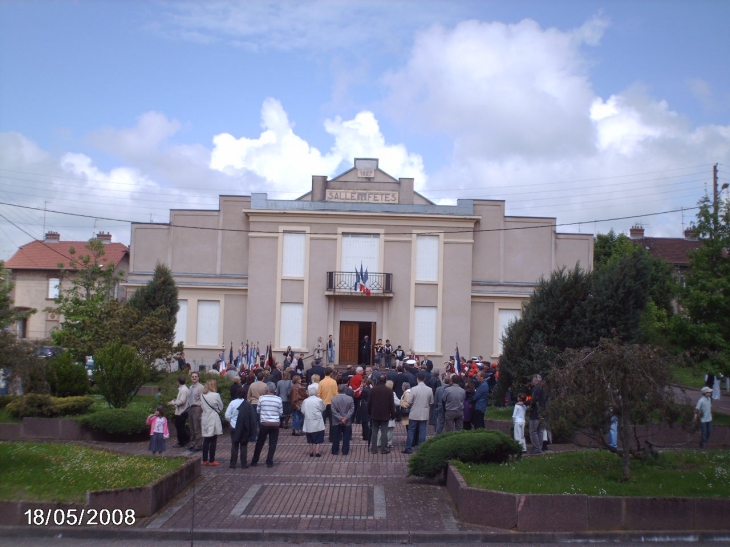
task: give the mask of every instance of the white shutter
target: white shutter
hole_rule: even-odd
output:
[[[282,262],[282,277],[293,277],[304,278],[306,242],[306,237],[305,233],[293,232],[284,232],[283,237]]]
[[[198,300],[198,307],[197,330],[197,345],[204,346],[219,346],[221,343],[219,336],[220,301],[212,301]]]
[[[176,316],[175,335],[175,343],[183,342],[183,344],[187,344],[186,336],[187,332],[188,300],[178,300],[179,308]]]
[[[280,314],[280,331],[279,348],[285,348],[290,345],[293,348],[303,348],[303,343],[302,339],[303,332],[302,328],[303,324],[303,314],[304,306],[300,303],[281,303]]]
[[[48,299],[54,299],[59,296],[60,284],[60,278],[50,278],[48,284]]]
[[[431,353],[436,351],[437,343],[437,307],[422,307],[418,306],[414,308],[414,345],[413,350],[418,353]]]
[[[439,261],[439,237],[431,235],[418,235],[416,238],[416,281],[438,281]]]
[[[344,233],[342,237],[341,262],[340,267],[343,272],[351,272],[360,271],[361,267],[371,273],[380,272],[380,239],[378,234],[350,234]]]
[[[521,312],[520,310],[499,309],[499,336],[497,342],[497,347],[498,349],[497,354],[501,355],[503,350],[502,339],[506,330],[507,326],[514,320],[519,319]]]

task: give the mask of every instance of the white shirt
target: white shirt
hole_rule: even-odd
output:
[[[517,424],[518,423],[524,424],[525,422],[526,407],[524,404],[520,405],[521,404],[515,404],[513,414],[513,422]]]
[[[230,423],[232,428],[235,428],[237,421],[238,414],[239,408],[242,403],[245,400],[241,398],[238,398],[231,401],[225,413],[226,420]]]

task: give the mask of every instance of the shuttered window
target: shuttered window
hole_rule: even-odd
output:
[[[413,350],[418,353],[428,353],[435,352],[437,348],[437,307],[424,307],[418,306],[414,308],[414,345]]]
[[[513,321],[520,318],[521,312],[519,310],[499,309],[499,336],[497,342],[497,347],[498,349],[497,354],[501,355],[503,350],[502,339],[509,324]]]
[[[378,234],[354,234],[342,233],[341,262],[341,271],[348,272],[360,271],[362,266],[363,271],[374,272],[380,272],[380,238]]]
[[[280,314],[280,330],[279,347],[284,348],[290,346],[293,348],[303,348],[303,326],[304,306],[300,303],[281,303]]]
[[[180,342],[187,343],[186,336],[187,332],[188,300],[178,300],[179,308],[176,316],[175,333],[175,342],[176,344]]]
[[[219,346],[221,343],[219,335],[220,305],[220,301],[212,301],[198,300],[198,306],[197,329],[197,344],[201,346]]]
[[[282,277],[290,277],[303,278],[305,273],[306,234],[302,232],[284,232],[283,237],[282,262]]]
[[[416,238],[416,281],[438,281],[439,261],[439,237],[431,235],[418,235]]]

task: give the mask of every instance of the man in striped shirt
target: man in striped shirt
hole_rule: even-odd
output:
[[[260,423],[257,440],[251,465],[256,467],[265,441],[268,436],[269,444],[266,464],[269,468],[273,467],[273,459],[278,441],[279,433],[280,420],[283,413],[283,406],[281,398],[275,395],[276,387],[274,383],[270,382],[266,384],[267,389],[267,393],[259,397],[257,410],[259,415]]]

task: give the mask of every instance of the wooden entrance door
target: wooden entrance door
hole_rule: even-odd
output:
[[[339,364],[352,365],[357,365],[359,360],[359,323],[355,322],[340,322],[340,329],[339,354]]]

